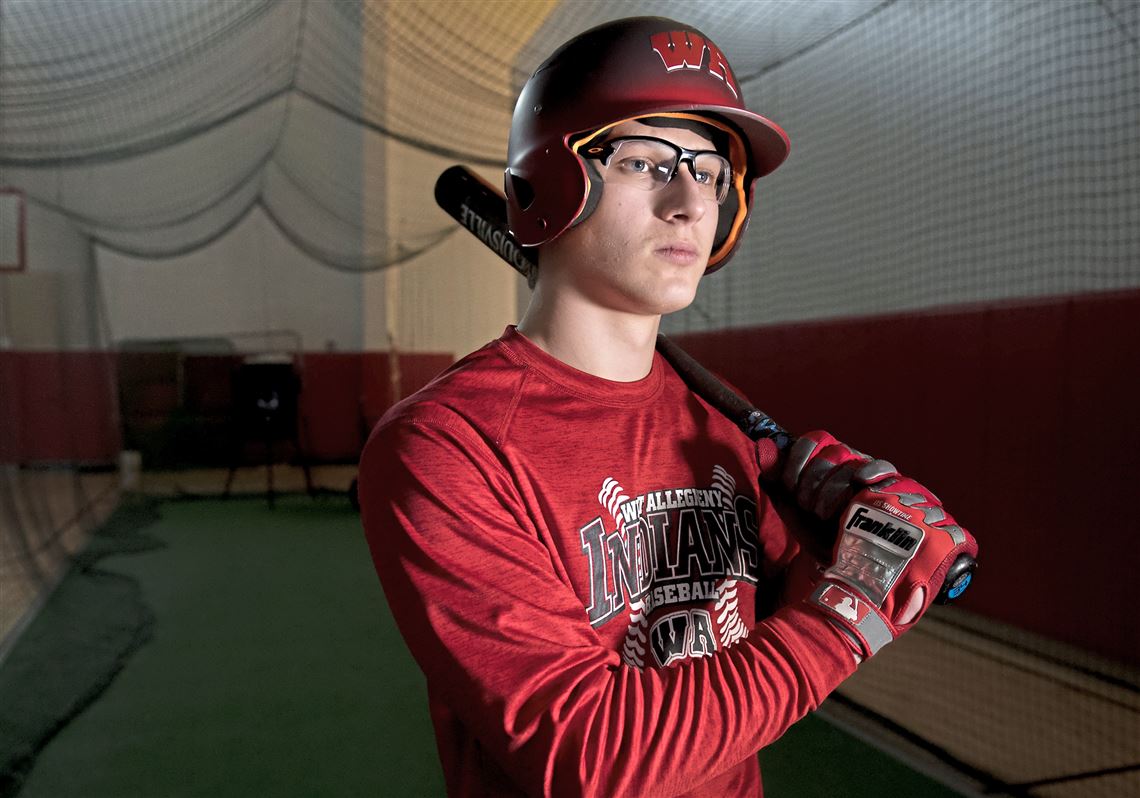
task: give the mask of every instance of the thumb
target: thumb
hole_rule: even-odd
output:
[[[912,592],[903,608],[894,621],[898,626],[904,626],[916,620],[926,605],[926,585],[919,585]]]

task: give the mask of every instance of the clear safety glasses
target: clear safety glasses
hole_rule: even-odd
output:
[[[579,152],[582,157],[600,161],[602,165],[602,179],[607,183],[630,185],[647,190],[659,190],[674,178],[681,163],[686,164],[703,198],[722,204],[730,192],[732,171],[729,161],[714,151],[698,151],[685,149],[665,140],[651,137],[636,136],[616,138],[606,142],[590,146]]]

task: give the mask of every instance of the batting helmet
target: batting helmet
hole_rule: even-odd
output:
[[[513,113],[505,178],[509,228],[524,246],[536,246],[552,240],[591,211],[599,189],[574,149],[585,135],[628,119],[643,117],[694,116],[730,133],[734,186],[722,209],[707,272],[721,267],[733,253],[750,216],[755,179],[771,172],[787,157],[789,142],[782,128],[745,108],[738,83],[722,51],[701,32],[667,18],[642,17],[619,20],[598,26],[566,42],[539,67],[523,88]]]

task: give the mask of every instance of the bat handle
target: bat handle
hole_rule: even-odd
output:
[[[694,393],[702,398],[735,424],[749,437],[755,441],[771,440],[780,453],[791,445],[792,437],[770,417],[744,400],[691,356],[664,335],[659,333],[656,345],[657,349]]]
[[[959,598],[971,583],[977,564],[975,558],[967,554],[961,554],[950,567],[945,578],[941,589],[935,599],[935,604],[947,604]]]
[[[754,440],[769,439],[774,443],[778,451],[782,452],[791,446],[793,439],[790,434],[760,410],[754,408],[740,424],[744,433]]]

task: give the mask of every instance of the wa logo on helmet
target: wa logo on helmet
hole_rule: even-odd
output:
[[[682,69],[697,70],[705,70],[712,76],[722,81],[735,97],[740,97],[735,80],[724,54],[710,41],[691,31],[672,31],[651,35],[651,45],[661,58],[668,73]],[[705,57],[708,52],[707,64]]]

